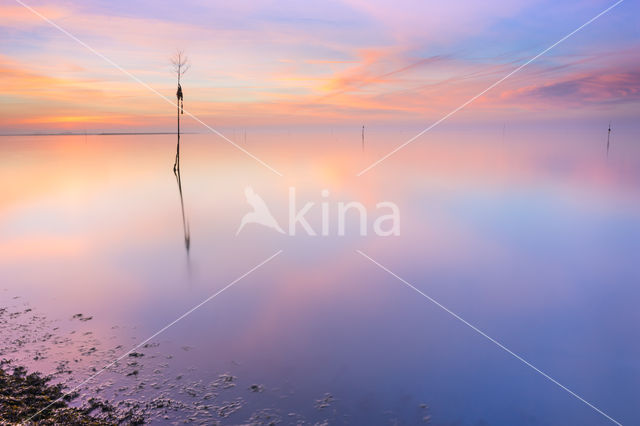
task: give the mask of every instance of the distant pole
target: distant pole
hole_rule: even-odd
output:
[[[362,150],[364,153],[364,135],[365,127],[363,124],[362,129]]]
[[[609,154],[610,143],[611,125],[611,121],[610,121],[608,130],[607,139],[607,158]]]

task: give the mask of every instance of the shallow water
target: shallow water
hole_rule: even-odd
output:
[[[633,128],[619,130],[607,157],[604,136],[586,125],[540,131],[523,126],[433,132],[358,178],[357,173],[413,134],[407,130],[369,128],[363,153],[359,129],[324,132],[279,129],[227,132],[230,137],[283,174],[279,176],[212,134],[183,134],[180,169],[184,222],[178,183],[172,170],[175,135],[2,137],[0,167],[0,273],[2,306],[19,313],[4,322],[3,335],[31,335],[26,344],[7,343],[5,353],[36,370],[51,374],[66,359],[72,372],[63,379],[74,385],[147,338],[278,251],[283,252],[150,341],[139,358],[128,357],[81,389],[86,396],[100,391],[109,398],[149,400],[163,395],[191,406],[155,420],[160,422],[186,418],[235,424],[270,417],[286,423],[309,422],[388,424],[414,424],[429,416],[432,424],[610,424],[609,420],[356,252],[362,251],[622,424],[640,423],[636,402],[640,393],[639,295],[640,217],[640,152]],[[252,224],[235,236],[242,216],[250,210],[243,191],[249,185],[263,198],[282,227],[287,228],[289,187],[295,187],[298,204],[315,201],[307,221],[320,234],[323,202],[329,207],[329,236],[286,235]],[[380,201],[395,201],[401,212],[400,236],[380,237],[371,232]],[[357,200],[367,207],[369,236],[361,237],[355,215],[347,220],[345,237],[337,235],[337,202]],[[32,337],[51,333],[67,340],[58,344]]]

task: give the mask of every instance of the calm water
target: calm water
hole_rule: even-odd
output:
[[[178,183],[172,169],[176,136],[55,136],[2,138],[0,220],[0,298],[12,316],[3,318],[4,355],[45,373],[69,369],[57,379],[73,385],[119,356],[278,251],[282,253],[152,340],[138,358],[129,357],[81,388],[83,395],[147,401],[163,396],[184,405],[172,413],[154,413],[157,423],[186,419],[233,424],[277,419],[284,423],[417,424],[427,415],[435,425],[531,425],[612,424],[606,418],[555,385],[356,252],[363,251],[623,424],[639,424],[640,372],[640,289],[640,148],[631,128],[617,132],[608,158],[605,151],[606,131],[575,127],[545,131],[503,127],[457,132],[435,131],[359,178],[355,174],[413,134],[408,131],[368,130],[365,151],[361,150],[359,129],[315,133],[283,129],[226,133],[285,175],[278,176],[213,135],[182,135],[181,169],[182,209]],[[236,236],[240,220],[250,209],[243,193],[249,185],[267,202],[275,218],[286,228],[289,187],[295,187],[298,204],[315,201],[307,220],[320,233],[322,201],[330,207],[329,236],[284,235],[257,225],[248,225]],[[379,201],[394,201],[402,212],[400,237],[359,236],[356,216],[348,220],[346,236],[338,237],[336,219],[338,201],[360,201],[368,208],[370,232]]]

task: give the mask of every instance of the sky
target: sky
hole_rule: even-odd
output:
[[[443,2],[412,0],[349,0],[320,2],[252,0],[220,1],[189,0],[180,2],[21,0],[86,44],[173,101],[177,84],[168,59],[180,48],[189,56],[192,66],[184,78],[185,109],[213,127],[340,125],[423,123],[427,125],[447,114],[616,2],[609,0],[546,0],[494,1],[458,0]],[[0,0],[0,133],[63,131],[172,131],[175,126],[175,107],[14,0]],[[457,123],[504,121],[587,120],[612,118],[633,120],[640,105],[640,5],[632,0],[625,1],[472,103],[455,117]],[[186,130],[204,130],[194,120],[184,120]]]

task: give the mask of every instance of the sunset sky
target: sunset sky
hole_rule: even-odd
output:
[[[311,125],[377,123],[432,123],[616,2],[609,0],[550,1],[546,0],[498,1],[456,0],[451,2],[356,0],[320,2],[254,0],[226,2],[187,1],[181,2],[132,1],[24,1],[30,6],[167,97],[175,98],[175,80],[168,62],[176,48],[185,49],[193,65],[184,80],[185,108],[212,126]],[[175,124],[175,110],[165,101],[13,0],[0,0],[0,24],[0,133],[62,131],[171,131]],[[627,0],[469,106],[454,119],[460,122],[506,120],[590,119],[594,117],[632,118],[640,105],[640,7],[636,1]],[[188,130],[203,130],[196,122],[186,121]]]

